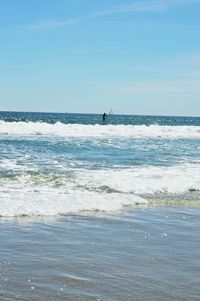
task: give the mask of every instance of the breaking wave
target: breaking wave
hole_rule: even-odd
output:
[[[168,167],[148,167],[117,169],[93,170],[71,170],[71,177],[64,174],[56,174],[49,175],[25,172],[21,174],[12,177],[8,175],[1,178],[0,184],[0,216],[20,216],[24,215],[33,216],[50,216],[63,215],[85,211],[102,211],[107,212],[120,210],[128,206],[132,206],[138,204],[148,204],[149,200],[147,195],[151,195],[151,199],[158,198],[153,204],[161,202],[157,195],[171,195],[172,200],[176,194],[182,195],[195,193],[199,194],[200,188],[200,168],[199,164],[183,164],[183,165]]]
[[[142,198],[138,196],[130,195],[123,195],[115,193],[110,194],[104,193],[80,191],[65,191],[59,192],[55,189],[49,187],[48,191],[43,189],[33,191],[29,188],[25,188],[23,192],[16,195],[16,191],[10,191],[8,195],[3,198],[0,203],[0,216],[14,217],[15,216],[49,216],[64,215],[71,214],[80,213],[84,211],[100,211],[107,212],[120,210],[124,207],[139,204],[147,204],[147,201]]]
[[[52,124],[41,122],[10,122],[0,121],[0,134],[15,135],[19,136],[40,135],[49,136],[72,137],[107,137],[148,138],[172,138],[176,139],[183,138],[191,138],[200,139],[200,126],[168,126],[152,125],[148,126],[144,125],[97,125],[65,124],[59,122]]]

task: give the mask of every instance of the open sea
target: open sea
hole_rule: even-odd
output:
[[[0,112],[0,300],[19,300],[120,301],[200,301],[200,117],[180,117],[117,115],[109,115],[106,121],[102,122],[102,115],[87,114],[7,112]]]

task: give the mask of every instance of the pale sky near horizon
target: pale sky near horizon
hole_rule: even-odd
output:
[[[185,115],[200,116],[200,0],[90,0],[0,0],[0,110],[75,112],[87,112],[96,113],[107,112],[112,108],[114,113],[125,114]]]

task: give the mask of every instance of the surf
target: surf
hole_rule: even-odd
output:
[[[66,124],[59,122],[52,124],[47,123],[43,122],[12,122],[0,121],[0,135],[21,136],[54,136],[66,138],[73,137],[78,137],[109,138],[113,137],[130,138],[135,138],[139,139],[142,138],[146,139],[150,138],[161,139],[200,139],[200,126],[188,126],[148,125],[102,125],[98,124],[94,125],[72,124]]]

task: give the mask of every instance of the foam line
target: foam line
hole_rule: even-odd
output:
[[[144,138],[175,138],[173,139],[182,138],[200,138],[200,126],[170,126],[150,125],[151,126],[142,125],[97,125],[65,124],[58,122],[54,124],[50,124],[41,122],[10,122],[0,121],[0,134],[4,134],[21,136],[38,135],[50,136],[71,137],[111,137]]]

